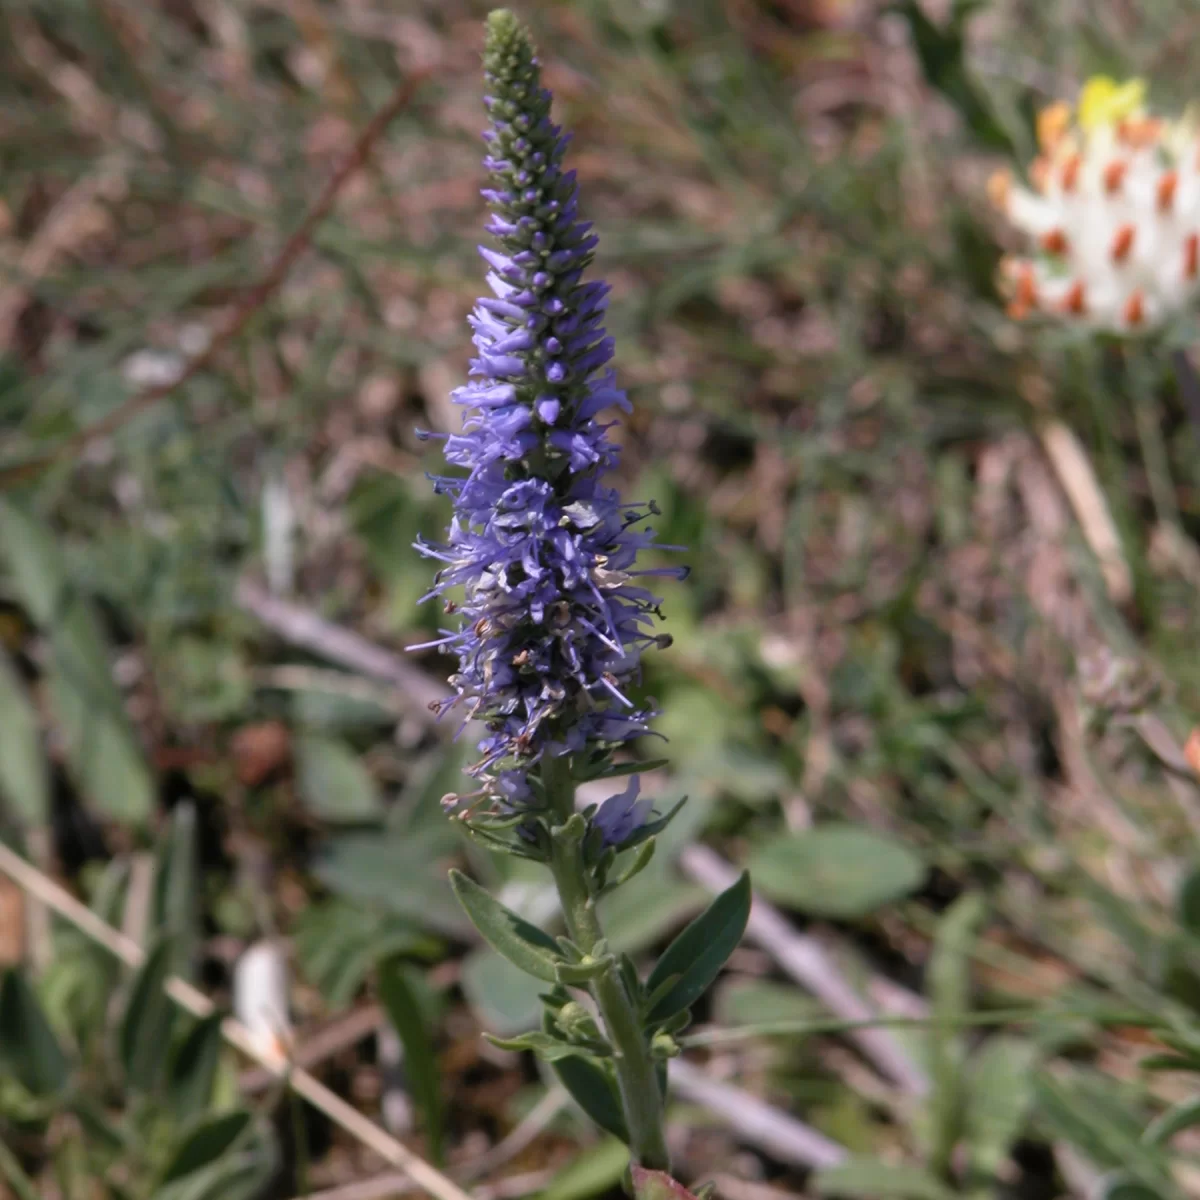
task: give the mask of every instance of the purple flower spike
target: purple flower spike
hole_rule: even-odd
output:
[[[644,523],[654,506],[625,503],[606,481],[620,454],[599,414],[630,406],[607,366],[614,349],[602,326],[607,285],[581,281],[597,241],[578,218],[578,183],[561,165],[568,140],[550,118],[551,94],[543,88],[530,37],[509,14],[492,14],[484,58],[488,97],[489,229],[497,245],[482,248],[492,295],[481,298],[471,317],[476,353],[469,382],[452,396],[465,410],[462,432],[445,439],[445,459],[462,474],[435,478],[435,487],[454,498],[455,514],[444,543],[418,547],[441,563],[431,595],[463,590],[445,606],[460,617],[458,630],[445,630],[439,650],[458,656],[453,695],[439,706],[442,712],[458,707],[487,726],[480,759],[470,770],[500,811],[533,807],[539,795],[529,776],[545,757],[603,753],[645,735],[654,712],[631,699],[643,650],[668,641],[652,631],[660,602],[633,572],[638,553],[655,539]],[[625,840],[645,821],[651,805],[638,799],[636,778],[628,791],[604,804],[594,818],[609,845]]]

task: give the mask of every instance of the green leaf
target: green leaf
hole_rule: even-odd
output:
[[[6,972],[0,985],[0,1060],[33,1096],[48,1096],[61,1093],[67,1084],[70,1072],[68,1060],[46,1017],[38,998],[20,971],[14,968]]]
[[[279,1156],[274,1141],[266,1130],[259,1128],[254,1131],[251,1139],[240,1148],[232,1148],[208,1165],[191,1171],[154,1191],[153,1200],[259,1200],[267,1183],[277,1170]]]
[[[1177,916],[1181,926],[1194,937],[1200,937],[1200,867],[1193,867],[1184,878],[1179,888],[1176,899]]]
[[[750,875],[745,871],[734,884],[715,898],[710,905],[677,936],[657,963],[646,984],[646,994],[652,994],[674,974],[680,977],[656,1002],[646,1018],[648,1024],[655,1024],[691,1007],[713,982],[741,939],[749,916],[752,899]]]
[[[378,988],[381,1002],[404,1048],[406,1076],[415,1102],[424,1119],[431,1159],[439,1165],[443,1159],[443,1133],[444,1125],[441,1077],[433,1050],[433,1030],[429,1028],[417,999],[413,969],[397,957],[389,957],[378,964]]]
[[[128,999],[118,1032],[118,1055],[125,1072],[127,1084],[132,1089],[143,1093],[153,1091],[163,1076],[166,1060],[166,1048],[169,1044],[176,1011],[164,988],[170,973],[172,948],[168,938],[157,942],[132,982]]]
[[[459,836],[444,819],[435,827],[428,827],[414,834],[345,834],[332,839],[313,868],[319,880],[337,894],[360,903],[381,907],[424,928],[461,938],[471,927],[451,892],[439,858],[459,845]]]
[[[497,901],[484,889],[459,871],[450,871],[450,882],[457,898],[473,924],[488,944],[511,963],[527,973],[553,984],[557,979],[556,968],[561,956],[557,945],[551,937]]]
[[[38,626],[46,633],[51,649],[46,673],[50,698],[64,741],[70,770],[78,788],[113,819],[133,823],[145,821],[154,807],[154,784],[124,710],[122,696],[113,681],[101,627],[89,600],[70,578],[52,530],[24,508],[7,499],[0,499],[0,550],[8,562],[20,601]]]
[[[433,959],[440,953],[440,942],[421,931],[412,921],[389,913],[378,913],[366,910],[360,905],[334,898],[326,901],[310,904],[297,917],[292,930],[297,961],[303,976],[320,990],[329,1007],[335,1011],[347,1007],[370,970],[381,959],[399,954]],[[455,903],[446,888],[450,903]]]
[[[958,1020],[969,1011],[970,957],[975,939],[986,912],[982,898],[976,894],[966,894],[958,899],[942,918],[935,936],[929,967],[929,984],[932,995],[932,1019],[930,1029],[930,1051],[933,1092],[929,1107],[931,1131],[930,1159],[935,1173],[944,1174],[948,1171],[952,1154],[963,1128],[964,1108],[963,1066],[965,1057],[965,1043],[959,1029]]]
[[[196,815],[194,804],[185,801],[175,805],[159,850],[157,868],[155,872],[154,929],[171,939],[172,953],[171,972],[186,978],[191,977],[198,936],[199,897],[198,892],[198,854],[195,829]]]
[[[520,1033],[537,1024],[542,1008],[541,995],[545,985],[487,947],[480,947],[467,955],[462,966],[461,981],[464,992],[482,1027],[494,1030],[502,1036]]]
[[[757,888],[773,900],[806,913],[837,919],[860,918],[919,889],[928,870],[919,856],[904,844],[864,827],[840,824],[826,824],[804,832],[774,837],[754,851],[748,863]]]
[[[191,1119],[208,1110],[211,1103],[223,1046],[221,1031],[222,1015],[215,1012],[194,1024],[172,1055],[168,1072],[168,1095],[173,1109],[181,1120]]]
[[[567,1042],[551,1034],[535,1031],[530,1031],[511,1038],[499,1038],[489,1034],[483,1034],[488,1041],[499,1048],[521,1052],[530,1051],[546,1062],[553,1063],[571,1056],[591,1057],[585,1049]]]
[[[629,1139],[621,1106],[614,1082],[607,1068],[590,1059],[576,1056],[553,1061],[550,1067],[571,1096],[590,1119],[607,1132],[628,1143]]]
[[[41,741],[38,716],[16,669],[4,648],[0,646],[0,743],[0,801],[6,802],[10,812],[27,826],[40,827],[48,824],[50,811],[50,791],[49,774]]]
[[[598,1144],[579,1153],[560,1171],[554,1176],[540,1196],[539,1200],[583,1200],[604,1193],[618,1183],[629,1162],[629,1152],[622,1143],[613,1139],[606,1139]]]
[[[1006,1160],[1011,1146],[1020,1135],[1033,1099],[1033,1075],[1039,1050],[1032,1042],[1000,1034],[987,1042],[975,1059],[969,1077],[965,1131],[973,1169],[981,1178],[992,1179]]]
[[[869,1157],[853,1157],[844,1163],[819,1171],[816,1176],[817,1189],[823,1194],[833,1196],[860,1197],[864,1200],[956,1200],[955,1194],[924,1168],[909,1164],[887,1162]]]
[[[793,985],[773,981],[738,977],[720,985],[714,998],[714,1011],[716,1022],[725,1027],[751,1026],[784,1022],[816,1021],[828,1017],[828,1011],[821,1002],[803,992]]]
[[[1163,1193],[1128,1174],[1124,1172],[1118,1172],[1103,1180],[1097,1193],[1098,1200],[1164,1200]]]
[[[299,793],[310,813],[331,822],[359,823],[377,820],[382,816],[383,808],[377,784],[359,758],[342,741],[307,733],[295,739],[296,770]]]
[[[162,1181],[164,1185],[203,1169],[222,1157],[242,1139],[252,1125],[253,1115],[249,1110],[240,1109],[198,1121],[186,1132],[163,1174]]]
[[[1142,1140],[1149,1145],[1164,1145],[1180,1132],[1200,1124],[1200,1097],[1180,1102],[1163,1113],[1146,1127]]]

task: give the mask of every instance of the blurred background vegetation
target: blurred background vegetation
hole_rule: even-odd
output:
[[[665,589],[672,648],[649,665],[672,766],[647,782],[662,802],[691,797],[652,866],[605,916],[615,942],[639,955],[665,943],[732,865],[749,864],[766,908],[702,1013],[670,1114],[680,1174],[735,1200],[780,1196],[1172,1198],[1200,1192],[1200,1139],[1146,1122],[1197,1092],[1187,1068],[1200,1044],[1200,794],[1187,752],[1198,687],[1200,431],[1162,343],[1122,350],[1012,323],[993,287],[1004,235],[985,202],[988,173],[1033,155],[1033,113],[1098,71],[1145,75],[1163,108],[1181,107],[1196,76],[1200,4],[1017,0],[530,0],[525,4],[600,241],[621,374],[636,409],[622,432],[628,492],[659,500],[663,541],[687,545],[692,579]],[[554,917],[547,881],[474,851],[440,815],[464,753],[428,720],[446,660],[396,653],[437,626],[413,540],[447,519],[423,474],[439,465],[414,428],[454,429],[479,269],[482,3],[465,0],[5,0],[0,33],[0,837],[150,955],[135,975],[0,873],[0,1189],[27,1198],[285,1197],[338,1188],[345,1200],[404,1194],[375,1157],[161,997],[173,971],[228,1008],[235,964],[250,944],[276,938],[288,953],[295,1060],[482,1196],[578,1200],[617,1188],[623,1161],[527,1057],[487,1046],[479,1032],[519,1033],[539,1012],[533,986],[476,943],[444,885],[445,867],[464,860],[534,920]],[[372,118],[407,81],[419,80],[274,289],[255,291]],[[870,1034],[832,1027],[862,1003],[902,1020]]]

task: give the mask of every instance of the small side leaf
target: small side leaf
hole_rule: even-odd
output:
[[[443,1105],[440,1075],[432,1047],[432,1031],[428,1027],[413,984],[412,969],[396,956],[378,963],[378,988],[381,1002],[404,1048],[406,1073],[415,1102],[423,1116],[429,1144],[430,1157],[439,1165],[443,1158]]]
[[[143,1092],[152,1091],[163,1076],[165,1064],[165,1049],[168,1045],[176,1011],[163,989],[170,974],[171,944],[168,938],[157,943],[134,979],[118,1033],[118,1053],[129,1085],[132,1089]]]
[[[647,1015],[647,1024],[655,1024],[691,1007],[711,984],[740,941],[748,920],[752,899],[749,873],[744,872],[734,884],[715,898],[705,911],[692,921],[671,944],[656,965],[646,984],[646,992],[652,994],[672,975],[678,975],[678,979],[655,1003]]]
[[[497,901],[483,888],[458,871],[450,871],[450,882],[457,898],[473,924],[490,946],[515,966],[541,980],[552,983],[557,981],[556,969],[559,961],[559,948],[550,936]]]
[[[0,1060],[31,1094],[38,1096],[49,1096],[62,1092],[68,1081],[70,1070],[68,1061],[47,1019],[36,995],[22,974],[16,969],[9,969],[0,984]]]
[[[551,1063],[552,1069],[564,1087],[588,1117],[603,1129],[628,1144],[629,1138],[615,1086],[607,1070],[591,1060],[576,1055]]]

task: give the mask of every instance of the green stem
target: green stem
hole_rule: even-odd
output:
[[[617,1081],[634,1160],[646,1168],[669,1171],[670,1163],[664,1134],[663,1105],[656,1069],[634,1003],[615,964],[592,981],[589,989],[598,1007],[612,1048]],[[592,955],[603,938],[593,895],[589,892],[580,839],[562,833],[561,828],[554,833],[550,864],[570,937],[585,955]],[[574,814],[574,786],[566,760],[546,760],[543,765],[543,779],[551,804],[563,824]]]

